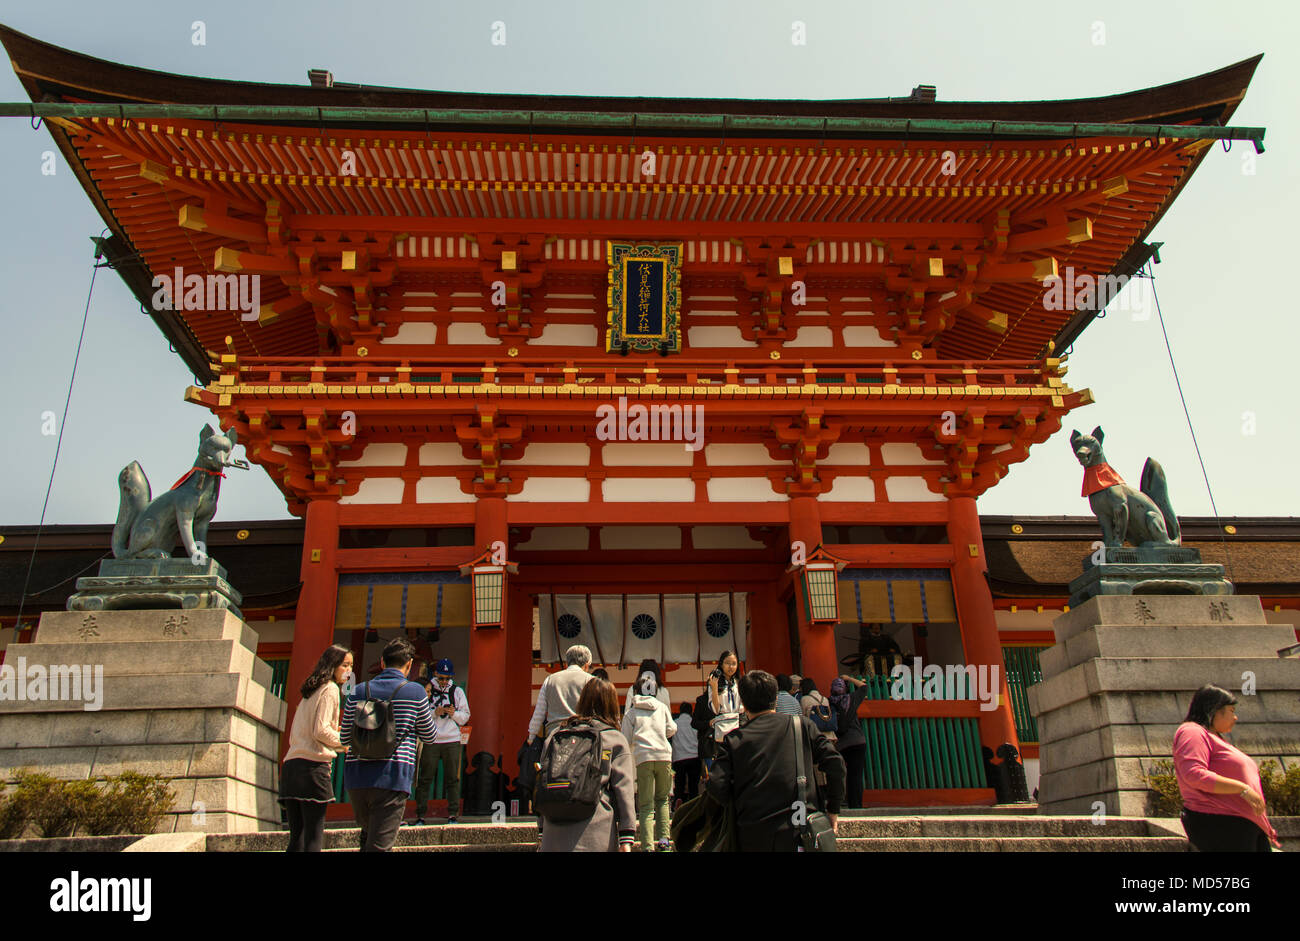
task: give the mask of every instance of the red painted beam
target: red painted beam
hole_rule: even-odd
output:
[[[988,788],[966,789],[869,790],[863,790],[863,807],[911,807],[952,806],[956,805],[969,806],[991,806],[997,803],[995,790]]]
[[[837,544],[824,546],[829,553],[855,566],[926,568],[948,568],[953,559],[952,547],[948,545],[841,545]]]
[[[859,708],[858,715],[862,718],[978,718],[981,714],[980,701],[976,700],[865,700]]]
[[[369,571],[400,571],[414,569],[453,569],[471,560],[482,551],[470,546],[452,546],[450,547],[342,549],[337,551],[337,566],[340,571],[362,572]]]
[[[343,528],[402,527],[466,527],[474,525],[474,503],[453,504],[383,505],[339,505],[339,525]]]
[[[787,505],[783,502],[756,503],[539,503],[511,502],[507,504],[508,524],[513,526],[558,525],[680,525],[694,524],[785,525],[788,519]]]

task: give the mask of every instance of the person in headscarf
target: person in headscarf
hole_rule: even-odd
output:
[[[837,749],[846,762],[846,805],[854,809],[862,807],[862,794],[864,783],[866,752],[866,740],[858,714],[858,708],[869,692],[869,688],[865,682],[848,675],[843,675],[832,681],[829,700],[839,716],[836,740]],[[849,692],[850,685],[854,689]]]

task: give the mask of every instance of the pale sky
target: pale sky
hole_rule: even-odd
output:
[[[1221,515],[1300,516],[1294,349],[1299,338],[1291,278],[1300,188],[1296,160],[1300,5],[1289,3],[892,3],[665,0],[648,5],[599,2],[369,3],[159,2],[102,4],[0,2],[0,22],[56,45],[129,65],[214,78],[303,85],[309,68],[329,68],[340,82],[483,92],[806,99],[905,96],[916,83],[936,84],[940,100],[1015,100],[1089,97],[1125,92],[1186,78],[1266,53],[1233,124],[1267,127],[1265,155],[1239,142],[1227,153],[1217,144],[1150,238],[1165,242],[1156,282],[1183,385]],[[42,433],[45,411],[61,416],[91,272],[91,242],[104,225],[62,158],[53,177],[41,174],[42,153],[54,149],[49,134],[20,118],[0,118],[0,312],[4,325],[0,404],[7,445],[0,450],[0,524],[34,524],[39,519],[57,439]],[[118,506],[117,472],[133,459],[141,461],[157,492],[186,470],[208,411],[181,401],[191,376],[114,272],[99,272],[46,523],[112,523]],[[1114,311],[1088,328],[1070,355],[1069,385],[1091,388],[1097,401],[1070,416],[1074,428],[1105,427],[1109,462],[1134,484],[1148,454],[1163,462],[1179,515],[1207,515],[1211,510],[1154,311]],[[1087,514],[1066,426],[978,502],[982,514]],[[226,481],[217,520],[286,518],[283,499],[262,469]],[[27,100],[8,65],[0,66],[0,101]],[[507,26],[504,47],[490,42],[494,20]],[[807,45],[791,44],[793,22],[805,24]],[[206,46],[191,43],[193,22],[204,21]]]

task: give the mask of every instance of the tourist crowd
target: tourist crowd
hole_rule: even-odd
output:
[[[825,695],[811,678],[741,670],[736,654],[724,651],[695,702],[681,702],[674,716],[662,669],[655,660],[643,661],[620,709],[618,693],[585,646],[574,645],[565,652],[565,667],[543,680],[520,754],[520,784],[530,791],[545,851],[664,851],[670,850],[821,851],[833,849],[841,807],[861,807],[866,741],[857,713],[869,686],[851,675],[836,677]],[[450,824],[458,819],[463,729],[471,718],[468,700],[449,659],[438,660],[422,684],[410,680],[415,648],[401,637],[383,648],[380,671],[341,700],[339,686],[352,669],[353,655],[340,645],[330,646],[304,684],[281,774],[281,795],[290,829],[289,851],[320,851],[327,805],[335,799],[331,771],[334,755],[344,754],[344,782],[360,831],[360,850],[388,851],[396,841],[412,786],[416,786],[416,825],[423,825],[430,787],[441,765]],[[1278,839],[1267,819],[1258,771],[1250,758],[1223,739],[1236,722],[1234,697],[1209,685],[1198,691],[1173,741],[1176,775],[1184,803],[1183,822],[1191,844],[1202,850],[1268,850]]]

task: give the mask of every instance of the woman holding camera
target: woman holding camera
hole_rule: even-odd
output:
[[[740,714],[743,707],[739,692],[738,680],[740,675],[738,657],[730,650],[723,652],[719,659],[717,668],[710,674],[709,681],[710,702],[715,715],[710,724],[712,728],[714,742],[720,742],[726,734],[739,726]]]

